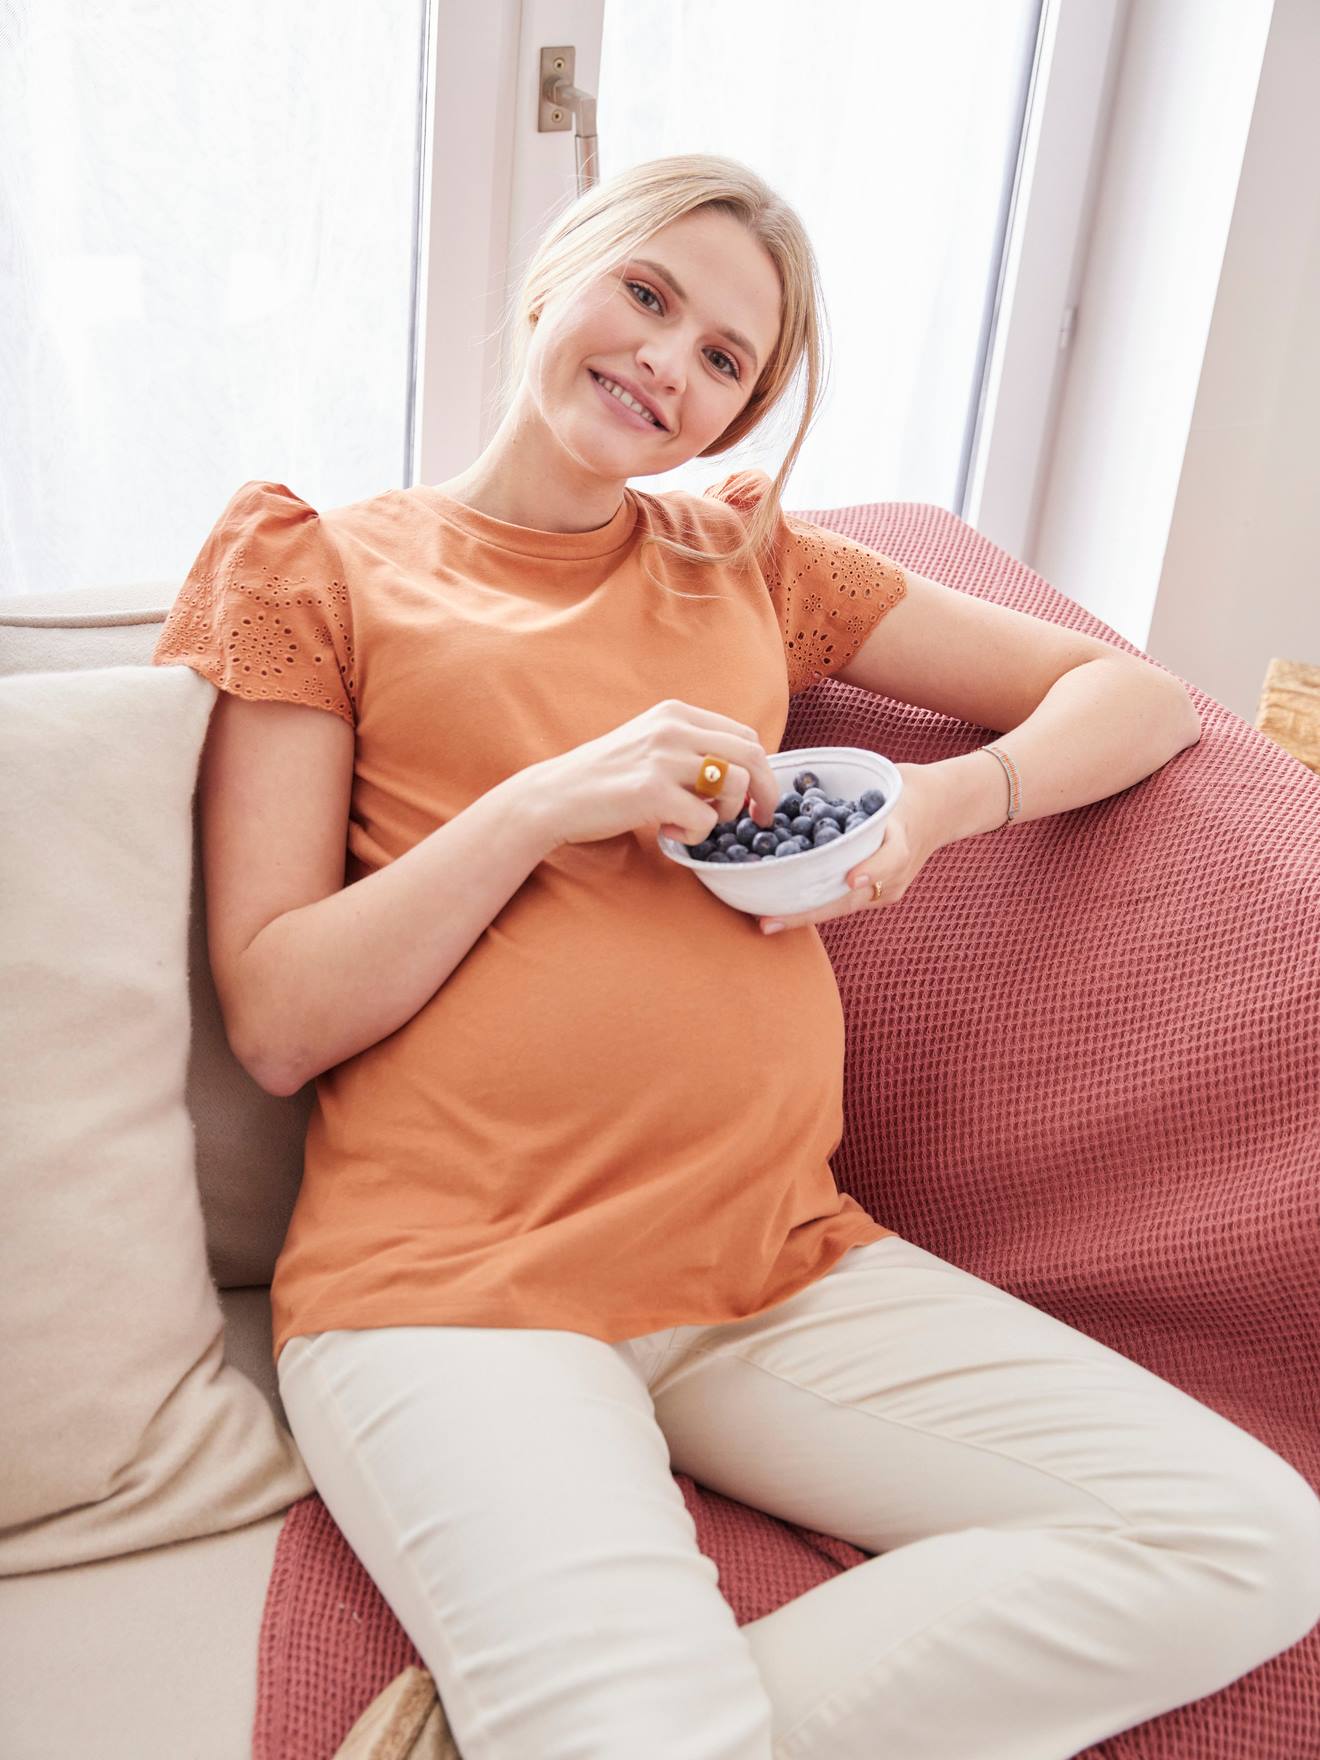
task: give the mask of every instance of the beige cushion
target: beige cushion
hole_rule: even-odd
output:
[[[251,1754],[258,1679],[259,1636],[283,1512],[229,1532],[70,1568],[0,1579],[0,1757],[13,1760],[140,1760],[155,1755],[186,1756],[188,1760],[241,1760]],[[271,1312],[266,1288],[223,1290],[226,1360],[251,1377],[282,1422],[283,1416],[271,1354]]]
[[[295,1445],[251,1380],[224,1361],[223,1316],[208,1262],[185,1085],[190,1045],[188,935],[195,776],[216,689],[185,667],[121,666],[0,678],[0,749],[5,755],[6,836],[0,842],[0,962],[6,1006],[0,1018],[0,1106],[4,1113],[0,1217],[0,1402],[6,1433],[0,1460],[0,1576],[66,1567],[235,1529],[281,1511],[312,1487]]]
[[[256,1706],[259,1629],[283,1514],[240,1529],[62,1570],[0,1580],[0,1754],[7,1760],[249,1760]]]
[[[195,1132],[197,1173],[212,1273],[220,1289],[269,1285],[300,1183],[304,1138],[316,1090],[310,1082],[293,1097],[270,1096],[253,1081],[229,1049],[210,969],[205,929],[200,816],[195,814],[188,909],[188,965],[192,1039],[185,1093]],[[177,587],[167,583],[85,587],[50,594],[0,597],[0,676],[148,666]],[[204,690],[217,694],[208,681],[198,680]]]

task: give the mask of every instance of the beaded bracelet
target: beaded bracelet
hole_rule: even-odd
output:
[[[979,748],[994,755],[1004,769],[1008,779],[1009,791],[1009,807],[1005,823],[1012,821],[1020,813],[1020,784],[1017,771],[1008,755],[992,744]]]

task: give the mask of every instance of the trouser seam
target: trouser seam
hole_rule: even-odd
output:
[[[1113,1506],[1097,1493],[1038,1463],[1015,1456],[1007,1450],[957,1437],[941,1436],[887,1414],[869,1410],[866,1406],[835,1399],[817,1389],[796,1381],[736,1351],[693,1345],[669,1346],[674,1354],[701,1354],[709,1357],[732,1358],[771,1377],[782,1384],[834,1407],[901,1428],[912,1434],[927,1438],[934,1435],[940,1440],[1028,1469],[1091,1499],[1111,1516],[1118,1527],[1130,1526],[1134,1518]]]

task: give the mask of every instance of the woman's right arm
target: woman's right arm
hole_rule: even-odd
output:
[[[758,823],[772,825],[778,786],[755,730],[716,711],[669,698],[590,741],[510,775],[389,865],[344,888],[343,877],[354,760],[354,728],[335,714],[283,702],[254,702],[223,693],[214,710],[200,770],[209,952],[229,1042],[240,1062],[267,1092],[284,1095],[397,1030],[431,998],[540,861],[565,844],[597,841],[649,825],[693,844],[740,810],[752,787]],[[706,755],[724,758],[728,766],[717,795],[702,799],[690,787]]]
[[[505,779],[389,865],[345,887],[343,883],[355,731],[339,717],[300,705],[247,701],[222,693],[213,712],[199,775],[210,961],[229,1041],[235,1055],[265,1092],[289,1096],[320,1073],[374,1044],[404,1024],[431,998],[551,847],[547,804],[530,767]]]

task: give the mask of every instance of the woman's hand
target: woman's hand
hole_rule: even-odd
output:
[[[849,869],[844,878],[849,894],[813,912],[760,919],[763,932],[776,933],[775,925],[788,929],[872,908],[881,908],[900,902],[930,856],[953,837],[942,786],[925,764],[896,764],[904,784],[899,800],[885,821],[885,837],[878,850]],[[854,883],[864,876],[867,881],[854,891]],[[874,897],[875,883],[880,883],[880,898]]]

